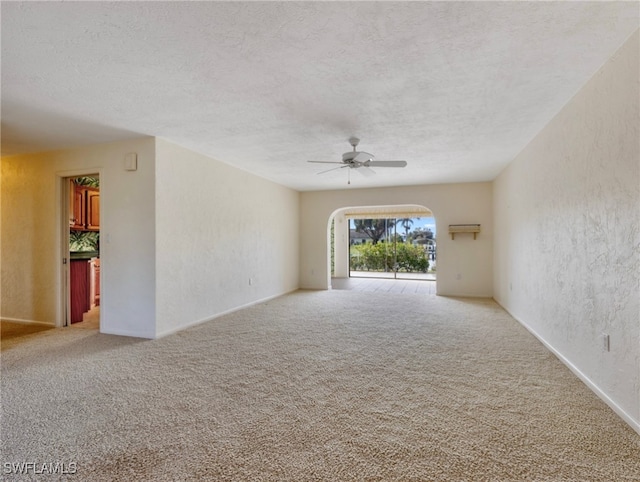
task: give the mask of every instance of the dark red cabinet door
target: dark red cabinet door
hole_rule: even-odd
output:
[[[89,267],[89,262],[86,260],[71,260],[70,267],[71,301],[71,323],[79,322],[83,320],[83,314],[89,310],[89,278],[90,274]]]

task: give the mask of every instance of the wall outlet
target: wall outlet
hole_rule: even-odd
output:
[[[461,280],[462,276],[461,273],[458,273],[456,276],[456,280]]]
[[[609,352],[610,350],[610,338],[609,334],[604,334],[602,335],[603,341],[603,347],[605,351]]]
[[[249,280],[249,284],[250,286],[253,285],[254,281],[253,278],[250,277]]]

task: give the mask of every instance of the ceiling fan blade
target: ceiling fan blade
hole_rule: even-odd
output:
[[[364,162],[372,160],[374,157],[373,155],[365,152],[357,152],[355,156],[352,160],[355,161]]]
[[[407,163],[406,161],[370,161],[365,163],[365,165],[371,167],[406,167]]]
[[[363,164],[363,165],[360,166],[356,168],[356,171],[363,175],[367,177],[370,177],[376,174],[375,171]]]
[[[317,174],[323,174],[332,171],[340,169],[347,167],[350,167],[347,165],[343,165],[338,167],[337,167],[323,171],[316,173]]]
[[[315,161],[309,160],[307,162],[312,163],[316,163],[333,164],[343,164],[342,162],[326,161]]]

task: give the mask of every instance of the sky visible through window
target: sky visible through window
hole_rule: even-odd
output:
[[[410,232],[415,230],[417,228],[430,229],[434,234],[434,238],[436,235],[436,227],[435,218],[431,217],[422,217],[418,218],[412,218],[413,222],[410,229]],[[350,229],[355,229],[354,219],[349,219]],[[398,230],[402,233],[404,233],[404,228],[400,225],[398,225]]]

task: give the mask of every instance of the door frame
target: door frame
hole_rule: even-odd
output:
[[[56,241],[56,251],[58,255],[56,281],[56,291],[57,305],[55,327],[61,327],[70,326],[70,312],[71,308],[70,295],[70,258],[69,243],[70,233],[69,226],[70,194],[69,179],[86,176],[97,176],[100,180],[100,205],[101,219],[100,232],[102,228],[102,208],[103,176],[103,168],[96,168],[60,171],[56,172],[56,216],[58,227],[58,235]],[[103,284],[100,279],[101,293]],[[99,276],[102,277],[102,266]]]
[[[407,217],[418,218],[431,217],[437,225],[437,214],[423,203],[392,203],[377,205],[362,205],[356,204],[335,209],[329,216],[327,227],[327,285],[330,290],[332,277],[341,278],[351,278],[350,261],[350,237],[349,220],[353,217],[348,215],[350,210],[361,214],[366,214],[371,218]],[[331,262],[332,256],[335,261],[336,271],[332,270]],[[339,220],[335,223],[333,234],[330,228],[335,220]],[[402,279],[397,277],[397,273],[393,273],[395,279]],[[438,283],[437,275],[434,282]]]

